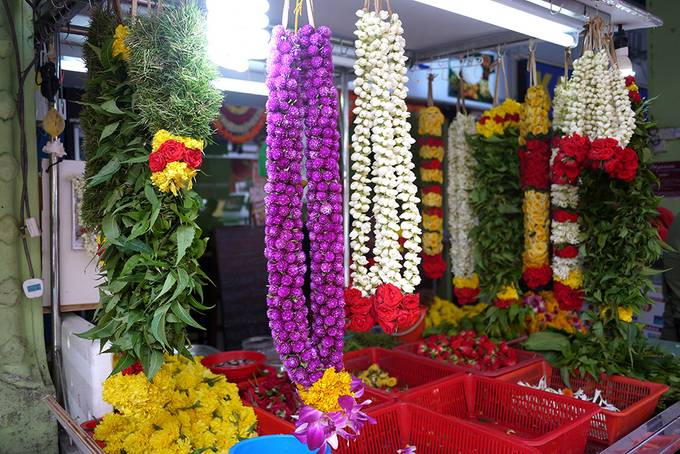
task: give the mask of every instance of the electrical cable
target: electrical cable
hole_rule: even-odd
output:
[[[17,119],[19,124],[20,134],[20,163],[22,178],[22,183],[20,212],[21,234],[24,252],[29,270],[31,278],[35,278],[35,274],[26,236],[26,219],[31,217],[30,201],[28,195],[28,160],[27,143],[25,129],[25,116],[24,105],[25,101],[24,88],[26,78],[35,63],[35,55],[26,68],[22,70],[21,65],[21,58],[15,24],[11,9],[8,0],[2,0],[10,30],[13,48],[15,56],[15,67],[18,83],[16,106]]]

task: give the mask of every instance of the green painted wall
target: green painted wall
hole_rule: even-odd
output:
[[[15,70],[15,57],[5,10],[0,7],[0,106],[0,454],[57,453],[57,426],[48,409],[39,399],[46,394],[53,392],[46,361],[42,317],[41,298],[29,300],[23,296],[21,284],[29,275],[19,234],[19,212],[22,177],[19,162],[19,131],[15,106],[18,83]],[[37,161],[35,138],[34,74],[29,74],[26,85],[26,114],[28,149],[28,184],[32,215],[39,219]],[[21,65],[25,66],[33,56],[32,20],[31,13],[24,0],[10,0],[19,39]],[[31,255],[35,271],[40,274],[40,239],[29,239]]]
[[[680,53],[678,49],[680,45],[680,1],[660,0],[647,0],[647,9],[664,20],[663,26],[649,31],[649,97],[657,97],[652,106],[652,114],[657,121],[659,128],[680,128],[680,60],[678,60]],[[666,141],[665,151],[654,156],[656,161],[680,161],[680,140]],[[662,205],[672,210],[677,214],[680,212],[680,198],[662,200]]]

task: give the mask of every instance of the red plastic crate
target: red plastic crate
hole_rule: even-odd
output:
[[[476,376],[468,374],[435,383],[419,389],[408,392],[401,396],[401,400],[424,407],[441,414],[465,420],[489,434],[495,434],[537,448],[541,453],[582,454],[586,444],[590,418],[599,412],[599,407],[594,404],[559,395],[551,394],[485,377]]]
[[[350,442],[349,447],[341,438],[339,447],[335,452],[341,454],[379,454],[394,453],[410,444],[416,446],[418,454],[459,454],[463,453],[490,454],[537,454],[541,453],[534,448],[523,446],[520,442],[484,432],[477,427],[464,421],[445,417],[423,408],[403,403],[397,403],[377,408],[369,412],[378,422],[374,425],[368,424],[363,429],[358,439]],[[259,423],[259,435],[290,433],[294,432],[294,425],[273,417],[267,413],[255,408]]]
[[[595,389],[599,389],[602,393],[604,399],[622,411],[616,412],[603,410],[592,418],[590,426],[589,438],[599,443],[611,444],[643,423],[653,414],[659,399],[668,389],[666,385],[650,382],[646,382],[621,376],[604,377],[598,384],[589,374],[582,378],[578,376],[571,376],[569,380],[572,389],[576,390],[580,388],[587,394],[592,396]],[[566,384],[562,380],[559,369],[552,368],[546,360],[509,373],[498,378],[503,381],[513,383],[523,381],[533,385],[537,384],[544,375],[550,387],[557,389],[566,388]]]
[[[396,346],[394,350],[403,352],[421,358],[427,359],[438,363],[443,364],[452,369],[464,373],[469,373],[476,375],[490,377],[496,377],[505,374],[514,370],[522,368],[532,363],[538,362],[542,360],[542,356],[540,354],[512,348],[509,350],[515,350],[517,361],[516,365],[503,367],[496,370],[487,371],[474,369],[463,365],[458,365],[442,360],[432,359],[426,356],[417,353],[419,342]]]
[[[347,371],[356,374],[367,369],[371,364],[376,363],[391,376],[397,378],[397,388],[406,385],[409,390],[438,380],[447,377],[459,375],[459,371],[453,370],[449,367],[439,362],[422,357],[418,357],[402,352],[374,347],[364,349],[346,353],[344,357],[344,364]],[[397,397],[405,391],[388,391],[367,387],[366,388],[386,397]]]

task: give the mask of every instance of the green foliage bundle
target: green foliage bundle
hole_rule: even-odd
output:
[[[93,202],[99,200],[99,205],[91,207],[89,218],[103,235],[102,270],[106,280],[100,287],[100,307],[96,315],[97,326],[82,335],[86,338],[100,340],[102,346],[109,342],[108,351],[122,354],[113,373],[140,361],[147,376],[151,379],[163,364],[164,353],[189,355],[187,348],[186,325],[202,328],[190,315],[191,309],[204,310],[202,288],[207,279],[198,264],[207,242],[196,222],[202,201],[194,191],[182,191],[179,196],[157,193],[151,183],[148,161],[152,130],[142,116],[148,115],[137,102],[137,93],[151,81],[161,84],[164,105],[171,106],[167,94],[186,96],[184,117],[175,117],[165,128],[186,133],[194,138],[205,140],[209,132],[209,120],[199,125],[195,116],[202,120],[208,118],[206,96],[191,95],[192,86],[205,95],[210,90],[208,81],[199,87],[185,80],[183,74],[198,67],[169,66],[164,81],[151,79],[143,83],[128,76],[128,63],[119,56],[112,57],[114,19],[109,15],[100,15],[97,20],[109,20],[112,26],[95,28],[87,43],[89,78],[85,104],[89,117],[88,140],[93,146],[89,158],[104,165],[88,177],[85,198]],[[201,14],[195,6],[184,6],[178,9],[168,8],[140,21],[127,38],[134,42],[134,31],[141,27],[157,28],[166,32],[143,44],[137,39],[137,46],[131,49],[131,61],[143,60],[139,53],[158,54],[156,46],[182,50],[188,53],[181,62],[202,61],[206,52],[203,45],[186,46],[187,42],[204,43],[202,24],[195,21]],[[182,89],[178,88],[178,80],[187,82]],[[186,30],[187,22],[194,24],[194,29]],[[192,80],[202,80],[203,76],[195,75]],[[186,14],[190,20],[181,19]]]
[[[129,76],[135,87],[134,101],[143,126],[153,133],[163,128],[177,135],[199,138],[209,137],[212,132],[211,125],[221,105],[222,95],[209,84],[217,77],[216,69],[207,56],[207,38],[205,32],[205,21],[199,8],[194,3],[175,8],[165,8],[160,14],[141,18],[133,23],[127,43],[130,49]]]
[[[587,233],[584,243],[585,249],[583,272],[586,298],[600,310],[605,309],[605,317],[617,320],[619,306],[631,309],[638,314],[644,306],[652,303],[647,294],[651,287],[649,276],[655,273],[651,268],[661,255],[662,245],[652,221],[658,216],[657,209],[659,198],[653,194],[653,187],[658,184],[658,179],[650,169],[652,154],[649,144],[649,130],[655,126],[647,114],[649,105],[646,100],[636,108],[636,129],[629,145],[638,155],[639,163],[635,180],[627,182],[612,178],[602,170],[587,170],[583,172],[580,188],[580,203],[581,220]]]
[[[520,188],[519,165],[519,158],[516,150],[518,141],[516,133],[508,130],[503,137],[492,136],[488,138],[478,135],[468,136],[469,143],[473,147],[476,164],[473,169],[475,186],[470,196],[472,208],[480,223],[472,229],[471,234],[475,247],[475,261],[482,291],[480,298],[487,303],[491,303],[502,286],[516,284],[520,279],[522,268],[523,235],[522,192]]]

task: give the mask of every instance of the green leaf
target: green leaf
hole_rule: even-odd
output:
[[[155,207],[160,206],[160,202],[156,194],[154,189],[151,184],[146,184],[144,188],[144,193],[146,198],[152,206],[153,207]]]
[[[164,357],[163,353],[157,350],[152,350],[149,362],[148,369],[145,370],[148,379],[152,380],[153,378],[162,366],[164,361]]]
[[[190,246],[193,241],[195,233],[195,227],[188,225],[183,225],[178,228],[176,233],[177,247],[177,256],[176,260],[175,265],[179,264],[179,263],[184,256],[188,247]]]
[[[533,333],[523,344],[523,347],[528,350],[537,351],[558,351],[566,355],[571,349],[568,337],[559,333],[548,331]]]
[[[119,109],[116,103],[115,99],[109,99],[100,105],[101,109],[109,113],[121,115],[125,114],[123,113],[126,113]]]
[[[107,164],[102,167],[98,173],[88,180],[88,187],[93,187],[98,185],[111,179],[112,175],[114,175],[120,168],[120,163],[117,158],[113,157]]]
[[[112,242],[116,240],[120,236],[120,232],[117,223],[115,219],[112,215],[108,215],[103,218],[102,224],[102,230],[106,238],[107,242],[111,241]]]
[[[168,273],[160,293],[154,299],[154,301],[158,300],[161,296],[168,292],[174,285],[176,283],[176,279],[173,273]]]
[[[99,141],[101,144],[101,141],[108,137],[115,132],[118,128],[120,124],[120,120],[109,124],[104,127],[100,136]]]
[[[121,276],[129,275],[132,271],[143,259],[140,255],[133,255],[125,263],[121,272]]]
[[[178,283],[174,293],[171,298],[171,300],[175,300],[187,287],[189,283],[190,279],[189,274],[182,268],[178,268]]]
[[[172,311],[181,321],[190,326],[194,327],[198,329],[205,330],[205,329],[193,319],[185,308],[177,301],[172,303]]]
[[[125,352],[116,364],[111,373],[111,375],[114,375],[133,365],[137,359],[129,353]]]
[[[158,340],[164,347],[168,344],[165,332],[165,324],[166,314],[170,308],[170,304],[166,304],[155,310],[152,320],[151,325],[151,333],[157,341]]]

